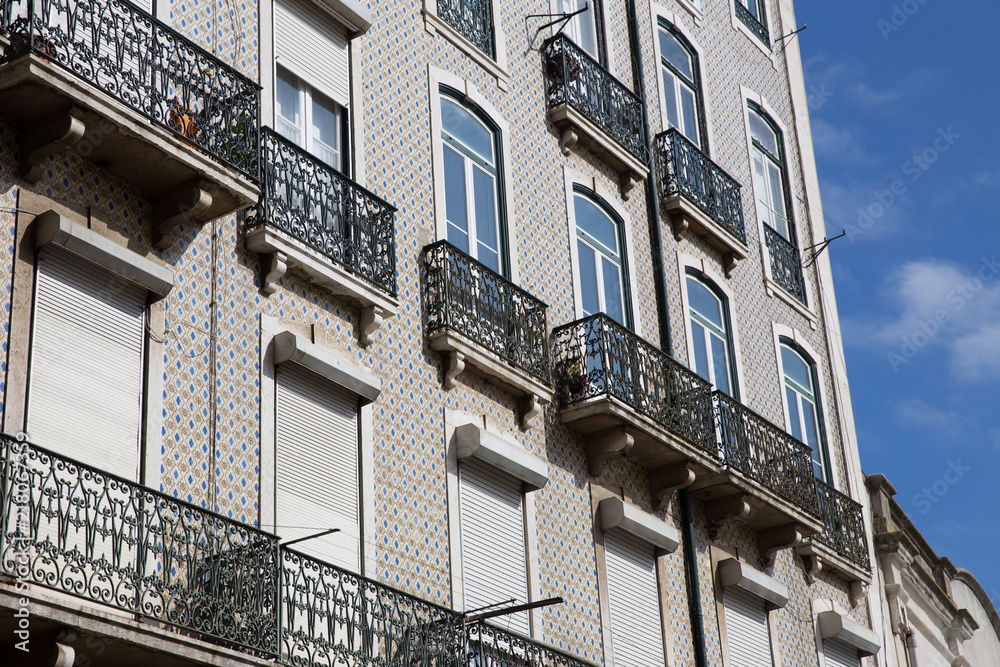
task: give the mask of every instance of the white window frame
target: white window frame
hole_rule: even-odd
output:
[[[435,236],[439,241],[448,239],[446,208],[446,186],[445,182],[441,111],[441,85],[447,86],[463,95],[464,100],[486,116],[500,131],[497,169],[503,176],[497,188],[498,196],[497,207],[498,229],[507,232],[507,258],[501,258],[501,267],[506,260],[509,270],[509,281],[520,284],[517,240],[515,200],[513,195],[511,162],[509,145],[510,127],[502,116],[474,85],[441,69],[428,65],[428,90],[429,96],[432,152],[435,223]],[[499,218],[502,209],[505,213],[503,218]],[[502,243],[499,252],[503,253]]]
[[[790,414],[785,393],[783,361],[781,355],[781,338],[789,339],[810,357],[815,366],[817,386],[816,391],[816,408],[820,413],[817,423],[825,435],[826,453],[830,463],[829,484],[836,489],[840,490],[849,496],[853,496],[847,484],[846,456],[842,456],[838,463],[832,439],[834,431],[831,429],[829,403],[826,396],[823,371],[820,363],[824,358],[809,342],[803,333],[784,324],[772,321],[772,332],[777,373],[777,386],[780,392],[783,411],[783,424],[789,434]],[[824,444],[821,436],[820,445]]]
[[[434,35],[439,33],[463,53],[494,77],[499,90],[508,91],[512,79],[507,55],[506,40],[501,17],[502,0],[490,0],[493,20],[495,57],[491,58],[445,21],[438,16],[437,7],[437,0],[423,0],[424,27],[428,33]]]
[[[275,454],[277,381],[274,342],[276,336],[290,332],[306,341],[312,340],[315,325],[299,324],[262,314],[260,333],[260,444],[259,524],[263,530],[281,535],[280,527],[276,527],[276,467]],[[375,494],[373,426],[373,403],[359,406],[359,460],[360,484],[359,514],[361,534],[360,574],[365,575],[376,571],[375,514]],[[359,371],[353,360],[349,360],[330,350],[324,350],[324,362],[331,355],[338,357],[337,365],[343,376],[336,382],[349,391],[355,393],[372,391],[369,378]]]
[[[613,47],[613,41],[610,36],[608,28],[610,19],[608,4],[609,0],[602,0],[601,14],[594,13],[595,42],[598,47],[598,52],[603,47],[607,59],[606,68],[608,72],[617,77],[616,59]],[[549,0],[549,12],[554,15],[558,15],[562,13],[560,0]],[[549,36],[557,35],[561,22],[550,27],[548,31]],[[602,30],[598,29],[597,21],[601,21],[603,26],[604,42],[601,43]],[[590,4],[588,11],[593,11],[594,0],[589,0]],[[599,56],[594,56],[594,59],[600,62]]]
[[[566,209],[574,298],[574,311],[577,319],[584,317],[582,305],[582,295],[580,289],[580,261],[577,248],[578,233],[576,224],[574,200],[574,185],[578,184],[594,192],[604,204],[610,207],[620,219],[623,227],[622,263],[629,275],[635,275],[636,268],[634,247],[629,214],[617,201],[617,191],[609,189],[594,176],[588,176],[564,167],[564,184],[566,200]],[[637,336],[642,336],[641,314],[639,308],[638,290],[626,282],[624,286],[628,293],[623,295],[631,309],[632,319],[632,330]]]
[[[772,61],[772,65],[777,69],[777,57],[774,48],[769,44],[765,44],[737,17],[736,12],[735,3],[742,1],[740,0],[730,0],[730,11],[733,28],[741,32],[748,37],[753,44],[758,48]],[[763,0],[765,18],[761,21],[768,30],[769,39],[773,42],[777,36],[775,33],[775,28],[772,18],[770,4],[770,0]]]
[[[297,88],[299,101],[300,123],[296,129],[300,132],[300,141],[295,144],[318,159],[322,160],[321,156],[312,150],[313,140],[320,141],[313,134],[313,92],[321,95],[334,104],[336,122],[337,145],[335,148],[325,144],[332,152],[336,152],[338,163],[328,165],[345,174],[349,172],[349,165],[345,164],[345,143],[347,139],[344,135],[344,116],[346,109],[330,97],[315,88],[293,72],[284,68],[277,62],[275,68],[275,86],[278,78],[277,70],[280,66],[287,73],[296,78],[298,84]],[[278,127],[279,118],[278,105],[274,103],[273,126],[276,132],[281,133]],[[287,124],[292,125],[288,120],[281,117]]]
[[[789,134],[787,126],[765,98],[749,88],[741,86],[741,93],[744,121],[746,154],[752,191],[754,146],[750,130],[750,112],[749,103],[752,102],[765,112],[780,131],[785,155],[785,174],[788,197],[792,207],[787,213],[789,225],[795,230],[795,244],[799,251],[800,257],[804,257],[800,229],[797,220],[794,174],[789,143]],[[766,224],[758,213],[756,192],[751,192],[754,206],[751,210],[758,235],[765,290],[768,296],[776,296],[805,318],[813,329],[818,329],[818,317],[814,309],[816,302],[807,272],[803,268],[803,282],[808,306],[803,304],[773,280],[771,272],[771,260],[767,245],[764,228]]]
[[[651,3],[650,8],[651,23],[654,30],[653,44],[655,53],[658,107],[660,114],[660,129],[666,131],[669,127],[664,91],[666,86],[662,72],[662,55],[659,42],[660,20],[665,21],[687,40],[697,55],[696,62],[699,80],[701,84],[700,98],[701,108],[697,110],[702,116],[699,131],[705,134],[699,147],[709,157],[715,144],[711,108],[709,97],[706,92],[709,88],[704,60],[705,50],[694,36],[683,17],[659,4]],[[701,19],[700,8],[696,15],[692,9],[696,25],[700,25]],[[686,1],[678,0],[683,5]]]

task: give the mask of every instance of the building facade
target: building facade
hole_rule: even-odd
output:
[[[870,584],[873,553],[828,256],[812,251],[825,237],[791,0],[537,1],[421,0],[363,5],[351,0],[268,0],[240,3],[21,0],[4,4],[0,85],[0,252],[4,252],[4,403],[3,604],[8,656],[28,647],[47,663],[281,664],[454,664],[468,662],[730,667],[885,664],[878,648],[884,610]]]

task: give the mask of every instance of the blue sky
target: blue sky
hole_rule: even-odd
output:
[[[897,500],[938,553],[974,573],[1000,608],[1000,575],[992,565],[1000,546],[1000,263],[1000,74],[999,6],[966,0],[845,0],[836,3],[799,0],[795,12],[809,27],[798,35],[810,98],[813,135],[829,236],[847,227],[849,235],[830,246],[864,472],[885,474],[898,490]]]

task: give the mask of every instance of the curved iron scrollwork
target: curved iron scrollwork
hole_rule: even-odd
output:
[[[282,548],[282,610],[281,659],[284,664],[317,667],[340,667],[347,665],[385,667],[409,667],[416,665],[431,667],[461,667],[464,643],[462,615],[289,549]]]
[[[437,0],[437,13],[439,17],[491,58],[495,58],[494,30],[491,0]]]
[[[468,664],[472,666],[487,667],[593,667],[587,663],[518,635],[497,628],[480,621],[467,627]]]
[[[205,639],[265,656],[277,656],[278,541],[274,536],[4,434],[0,438],[2,482],[0,489],[0,571],[12,577],[194,632]]]
[[[259,118],[260,86],[127,0],[11,0],[5,3],[4,30],[11,41],[0,57],[0,64],[30,53],[61,66],[148,117],[153,122],[175,132],[187,142],[225,162],[256,181],[259,170]]]
[[[268,128],[262,128],[264,159],[261,194],[256,211],[248,226],[266,225],[282,231],[317,250],[333,262],[356,274],[374,286],[392,295],[396,294],[395,208],[338,171]]]
[[[551,380],[547,326],[547,305],[445,241],[441,241],[426,247],[424,254],[427,332],[431,333],[447,328],[467,338],[512,364],[546,382]]]
[[[735,5],[736,14],[740,21],[764,44],[770,47],[771,45],[768,27],[744,6],[741,0],[736,0]],[[754,3],[758,0],[750,0]]]
[[[743,244],[747,244],[741,196],[741,185],[677,130],[672,129],[657,135],[655,140],[654,152],[662,200],[681,195],[692,201],[714,221]]]
[[[553,330],[554,346],[553,367],[561,408],[598,396],[615,398],[674,432],[713,456],[717,455],[713,423],[711,385],[655,347],[603,314],[597,314]]]
[[[799,251],[796,247],[768,225],[764,223],[765,241],[770,256],[771,276],[775,282],[804,305],[807,305],[804,279]]]
[[[818,478],[816,482],[820,514],[824,524],[824,531],[811,538],[828,546],[836,552],[867,570],[871,570],[862,514],[862,505]]]
[[[780,428],[720,390],[713,393],[716,410],[717,425],[723,462],[728,466],[762,485],[817,517],[819,513],[810,449]]]
[[[565,34],[558,34],[545,42],[541,48],[545,59],[548,85],[547,102],[549,110],[567,104],[586,117],[643,163],[648,162],[648,153],[644,135],[642,101],[622,83],[601,66],[599,62],[577,46]]]

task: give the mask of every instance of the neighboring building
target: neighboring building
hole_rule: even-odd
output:
[[[472,665],[489,658],[505,664],[747,667],[878,664],[882,608],[870,583],[870,534],[828,255],[812,252],[825,236],[791,0],[559,0],[416,0],[359,5],[355,0],[272,0],[238,3],[19,0],[3,4],[0,69],[0,251],[3,255],[3,478],[0,619],[6,660],[24,658],[10,637],[19,624],[38,661],[117,664]]]
[[[1000,664],[1000,622],[994,602],[970,572],[957,568],[946,558],[938,557],[894,498],[896,490],[883,475],[875,474],[866,477],[871,500],[875,546],[878,566],[876,578],[883,595],[887,661],[894,667],[975,667]]]

